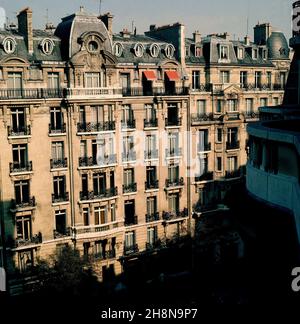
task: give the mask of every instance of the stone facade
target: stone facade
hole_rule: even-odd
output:
[[[274,60],[269,54],[268,38],[261,42],[263,32],[259,32],[260,44],[250,43],[247,37],[244,42],[230,41],[227,34],[202,37],[196,32],[193,39],[185,39],[183,24],[178,23],[162,27],[151,26],[149,31],[142,35],[131,34],[127,30],[112,36],[112,14],[99,17],[88,14],[82,7],[79,12],[63,19],[54,33],[32,29],[31,10],[27,8],[18,15],[20,30],[9,29],[0,31],[0,184],[1,218],[5,265],[9,273],[28,271],[38,259],[46,257],[65,244],[72,244],[94,261],[101,277],[105,271],[122,272],[122,265],[130,258],[166,247],[169,241],[193,234],[194,218],[199,217],[205,212],[223,208],[222,201],[232,182],[241,180],[247,157],[246,123],[257,120],[259,106],[281,103],[285,81],[289,68],[289,50],[283,39]],[[260,31],[267,26],[260,25],[255,28]]]

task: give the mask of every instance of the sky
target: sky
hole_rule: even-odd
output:
[[[226,32],[230,34],[232,39],[243,38],[247,33],[247,17],[249,17],[248,35],[253,38],[253,28],[257,23],[270,22],[273,27],[284,32],[287,37],[291,37],[291,16],[293,0],[178,0],[102,0],[101,13],[110,12],[114,15],[113,32],[118,33],[124,28],[132,29],[132,21],[134,21],[138,33],[141,34],[148,30],[151,24],[155,24],[158,26],[176,22],[182,22],[186,27],[186,34],[189,38],[195,30],[199,30],[201,34],[205,36],[208,34]],[[57,25],[60,21],[62,17],[78,11],[81,5],[89,12],[99,13],[100,0],[20,0],[16,1],[8,0],[0,0],[0,6],[6,10],[6,15],[10,21],[16,22],[15,14],[23,8],[28,6],[32,8],[33,12],[33,20],[34,28],[44,28],[47,18],[47,8],[48,12],[49,21]]]

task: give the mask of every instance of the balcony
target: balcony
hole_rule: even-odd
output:
[[[198,144],[198,153],[207,152],[211,151],[211,143],[201,143],[203,144]]]
[[[226,150],[232,150],[239,149],[240,147],[240,141],[233,141],[231,142],[227,142],[226,145]]]
[[[259,119],[259,112],[243,112],[244,115],[246,120],[255,120]]]
[[[34,196],[28,199],[21,201],[17,201],[13,199],[12,200],[12,209],[15,210],[28,208],[32,208],[36,207],[36,201]]]
[[[15,137],[30,136],[31,134],[31,127],[29,126],[19,127],[15,128],[15,127],[8,126],[8,136],[11,137]]]
[[[114,188],[110,188],[98,193],[97,193],[93,191],[81,191],[80,194],[80,201],[92,201],[96,200],[109,199],[118,196],[118,188],[116,187]]]
[[[61,169],[66,168],[68,167],[67,158],[63,158],[65,159],[51,159],[50,162],[50,166],[51,170],[57,169]]]
[[[94,259],[97,260],[105,260],[114,259],[116,256],[116,251],[114,250],[107,250],[109,251],[105,251],[98,253],[94,254]]]
[[[168,89],[164,87],[153,87],[153,88],[146,91],[141,87],[134,87],[132,88],[124,88],[122,89],[122,93],[124,97],[137,96],[177,96],[188,95],[189,93],[189,88],[187,87],[177,87],[173,89]]]
[[[155,181],[148,182],[147,180],[145,183],[145,190],[152,190],[159,189],[159,180],[155,180]]]
[[[285,89],[285,85],[281,84],[273,83],[275,84],[268,84],[256,83],[258,84],[253,83],[251,83],[246,84],[240,84],[240,87],[245,91],[284,91]]]
[[[149,160],[158,159],[159,152],[157,151],[159,150],[152,150],[150,151],[146,151],[144,152],[145,160]]]
[[[209,84],[198,84],[200,85],[196,88],[192,88],[191,91],[192,93],[197,92],[210,92],[211,90],[211,85]]]
[[[62,239],[68,237],[70,237],[72,232],[70,227],[66,228],[65,230],[61,231],[53,230],[53,238],[56,239]]]
[[[135,216],[126,217],[125,215],[125,219],[124,224],[126,227],[137,225],[138,223],[138,218],[135,214]]]
[[[202,204],[198,202],[193,207],[193,211],[196,213],[202,213],[210,211],[217,210],[219,207],[217,202],[214,202]]]
[[[205,173],[199,176],[196,176],[195,178],[195,182],[208,181],[212,181],[213,179],[213,174],[215,173],[211,172],[205,172]]]
[[[137,192],[137,183],[130,183],[132,184],[123,185],[123,194],[133,193]]]
[[[93,237],[101,235],[102,233],[116,229],[119,227],[119,223],[115,222],[111,223],[107,223],[99,225],[85,226],[81,226],[73,227],[72,230],[73,235],[76,239]]]
[[[52,89],[40,88],[37,88],[33,89],[1,89],[0,92],[0,100],[23,99],[39,99],[58,98],[63,98],[63,93],[62,89]]]
[[[125,162],[135,162],[137,158],[136,153],[137,152],[128,152],[130,153],[125,152],[127,153],[122,153],[122,161]]]
[[[21,173],[32,172],[33,168],[32,165],[32,161],[28,161],[30,162],[22,163],[16,162],[10,163],[10,173]]]
[[[132,120],[123,121],[121,122],[122,128],[123,129],[135,129],[136,127],[136,120],[134,119],[130,119]]]
[[[192,124],[198,124],[204,122],[204,123],[214,121],[214,116],[211,112],[211,114],[192,114],[191,119]]]
[[[138,253],[139,251],[138,245],[136,244],[129,246],[124,246],[124,255],[127,256]]]
[[[225,176],[226,179],[240,178],[242,174],[241,170],[239,169],[231,171],[226,171]]]
[[[170,149],[166,149],[166,158],[168,158],[181,157],[182,155],[182,149],[180,148],[174,148]]]
[[[70,193],[66,192],[59,195],[53,194],[52,195],[52,203],[55,204],[60,203],[69,202],[69,194]]]
[[[157,128],[158,126],[158,119],[156,118],[154,119],[144,119],[144,128]]]
[[[181,178],[173,179],[166,179],[166,188],[169,188],[180,187],[184,186],[184,179],[182,176]]]
[[[70,100],[87,99],[106,99],[121,98],[122,96],[122,89],[118,87],[102,87],[100,88],[68,88],[64,89],[65,98]]]
[[[96,158],[92,157],[80,157],[79,160],[79,167],[83,168],[96,167],[103,167],[115,164],[117,163],[117,155],[115,154],[111,154],[113,155],[105,155],[101,157],[99,157],[98,161]]]
[[[182,118],[178,118],[172,119],[165,118],[165,126],[168,127],[178,127],[182,126]]]
[[[184,218],[188,217],[188,210],[189,209],[185,208],[181,211],[171,212],[167,212],[163,211],[163,216],[162,214],[163,220],[168,221]]]
[[[148,223],[158,221],[159,221],[160,217],[159,216],[159,212],[156,212],[152,214],[146,214],[145,219],[147,224]]]
[[[77,132],[80,133],[94,133],[110,131],[115,131],[116,128],[115,121],[106,121],[108,122],[98,123],[94,123],[90,122],[86,123],[78,123],[77,126]]]
[[[65,134],[66,132],[66,125],[64,122],[62,125],[58,126],[56,126],[49,124],[49,134],[52,135],[56,135]]]
[[[146,250],[149,251],[157,250],[163,248],[167,246],[160,240],[157,240],[152,243],[148,243],[147,241],[146,246]]]
[[[39,233],[35,235],[28,239],[16,239],[15,242],[15,248],[25,247],[27,246],[41,244],[43,242],[42,238],[42,234],[40,231]]]

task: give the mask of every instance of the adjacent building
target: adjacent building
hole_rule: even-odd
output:
[[[195,32],[192,39],[186,38],[184,25],[177,23],[160,27],[152,26],[143,36],[124,30],[118,34],[112,33],[113,15],[107,14],[100,17],[87,13],[84,9],[63,19],[55,30],[50,24],[44,31],[32,29],[32,10],[27,8],[18,13],[18,28],[1,29],[0,37],[0,189],[3,254],[6,270],[11,274],[28,272],[38,259],[46,257],[66,244],[73,245],[92,261],[100,278],[112,273],[119,274],[128,259],[168,247],[168,242],[193,233],[194,219],[206,212],[223,208],[222,200],[233,182],[242,181],[247,158],[248,139],[246,131],[247,124],[258,119],[258,106],[276,105],[282,102],[290,62],[287,41],[282,33],[274,31],[268,23],[254,27],[254,43],[247,37],[242,41],[231,41],[228,34],[203,36]]]

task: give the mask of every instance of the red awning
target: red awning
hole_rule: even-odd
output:
[[[148,81],[155,81],[156,79],[156,75],[154,71],[153,71],[147,70],[149,71],[144,71],[143,73],[145,77]]]
[[[177,71],[173,70],[174,71],[166,71],[166,74],[170,82],[171,81],[178,81],[180,78],[179,73]]]

